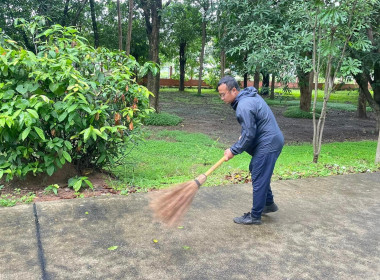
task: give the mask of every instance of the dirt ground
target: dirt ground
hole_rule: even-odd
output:
[[[237,140],[240,135],[240,127],[236,119],[234,110],[228,105],[219,100],[214,96],[209,94],[200,96],[190,95],[186,93],[173,92],[161,94],[160,109],[161,111],[175,114],[183,118],[183,122],[178,127],[166,127],[166,129],[177,129],[190,132],[198,132],[206,134],[215,139],[219,139],[219,141],[227,146],[232,144]],[[349,112],[333,110],[328,110],[323,136],[323,143],[332,142],[370,140],[377,140],[377,134],[375,133],[376,121],[373,113],[368,113],[368,119],[358,119],[355,112]],[[287,118],[282,115],[287,106],[272,106],[271,108],[284,135],[286,144],[303,143],[311,143],[313,136],[313,123],[311,119],[299,119]],[[157,129],[162,129],[162,127],[158,127]]]
[[[174,130],[179,130],[196,133],[203,133],[225,145],[226,148],[237,140],[240,134],[240,127],[236,120],[235,113],[231,107],[223,103],[217,96],[208,94],[198,96],[194,94],[175,92],[165,93],[160,94],[160,111],[175,114],[183,118],[183,122],[176,127],[149,127],[154,131],[163,129]],[[71,199],[77,197],[72,188],[68,188],[67,183],[68,179],[78,174],[72,166],[68,165],[52,176],[40,176],[36,177],[30,176],[24,180],[18,180],[11,183],[0,182],[3,187],[0,191],[2,196],[9,194],[16,198],[31,192],[36,195],[34,202],[41,201],[63,199]],[[368,113],[368,119],[358,119],[355,112],[349,112],[330,110],[327,117],[323,135],[323,142],[359,141],[364,140],[378,140],[375,131],[376,122],[372,113]],[[287,106],[272,106],[271,108],[284,135],[286,144],[305,143],[311,143],[313,135],[313,125],[311,119],[297,119],[287,118],[282,115]],[[84,197],[119,194],[108,183],[109,175],[90,171],[84,175],[90,179],[94,186],[94,190],[85,190],[79,194]],[[59,184],[58,195],[48,193],[44,190],[50,184]],[[15,188],[19,189],[18,194],[13,193]]]

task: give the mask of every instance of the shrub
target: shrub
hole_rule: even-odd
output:
[[[148,125],[159,126],[175,126],[182,122],[182,118],[178,117],[178,116],[167,113],[153,113],[146,117],[144,121],[144,124]]]
[[[113,52],[103,48],[94,49],[73,28],[56,25],[45,28],[43,18],[37,17],[36,21],[30,23],[20,19],[20,25],[28,35],[34,38],[36,53],[26,50],[0,32],[0,115],[0,178],[6,173],[6,180],[11,180],[14,176],[23,177],[30,172],[34,174],[42,172],[52,174],[67,162],[73,162],[79,170],[86,168],[100,168],[108,163],[113,163],[113,157],[121,149],[125,149],[125,143],[138,135],[136,128],[140,125],[142,120],[151,110],[149,106],[149,91],[135,82],[134,71],[155,70],[150,63],[141,68],[132,57],[127,57],[121,52]]]
[[[300,109],[299,106],[289,106],[285,111],[283,114],[285,117],[292,118],[299,118],[312,119],[313,117],[313,116],[312,112],[306,112]],[[316,108],[316,118],[319,118],[320,116],[320,109]]]

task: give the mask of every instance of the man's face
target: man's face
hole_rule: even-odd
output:
[[[237,89],[235,88],[231,89],[233,90],[228,90],[228,88],[226,84],[221,84],[218,88],[218,90],[220,97],[223,101],[223,102],[227,104],[231,104],[235,99],[237,94]]]

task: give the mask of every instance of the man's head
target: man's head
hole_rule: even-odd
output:
[[[225,76],[219,81],[218,86],[218,91],[221,98],[224,102],[230,104],[233,102],[240,91],[240,88],[237,82],[233,77],[229,76]]]

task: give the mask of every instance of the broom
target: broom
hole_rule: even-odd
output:
[[[150,206],[153,211],[155,219],[156,218],[163,223],[170,227],[173,226],[178,225],[187,211],[191,204],[199,188],[207,179],[207,177],[225,161],[226,161],[224,155],[219,161],[203,174],[199,175],[196,179],[183,183],[174,186],[168,189],[166,189],[153,193],[151,199]]]

